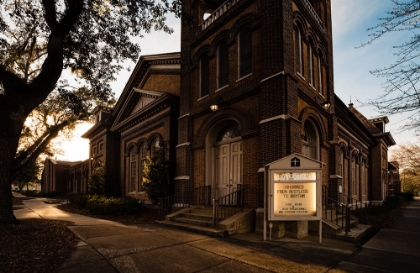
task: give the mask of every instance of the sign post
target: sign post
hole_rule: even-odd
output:
[[[314,221],[319,221],[319,242],[321,242],[322,234],[322,169],[323,163],[319,161],[297,154],[293,154],[281,159],[273,162],[267,165],[265,169],[267,202],[266,215],[268,221]],[[264,240],[266,237],[266,229],[264,229]]]

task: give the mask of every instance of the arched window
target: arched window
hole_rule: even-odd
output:
[[[315,72],[314,65],[314,58],[313,45],[310,41],[308,48],[308,77],[309,83],[312,87],[316,87],[315,86],[314,80],[315,82],[314,76]]]
[[[148,149],[147,144],[146,142],[143,142],[140,147],[139,154],[140,167],[139,168],[139,176],[140,176],[138,189],[139,189],[140,192],[142,187],[141,187],[143,180],[143,173],[144,165],[146,161],[147,153]]]
[[[235,121],[232,121],[224,126],[219,132],[216,137],[216,142],[224,141],[225,140],[232,139],[238,137],[240,137],[240,131],[241,129],[240,124]]]
[[[160,142],[160,138],[158,137],[156,137],[152,140],[151,145],[151,154],[152,156],[154,152],[161,148]]]
[[[218,49],[218,70],[217,85],[218,89],[228,85],[229,67],[229,50],[228,45],[226,40],[224,40],[219,44]]]
[[[319,160],[318,149],[319,144],[318,138],[318,134],[313,122],[309,121],[305,122],[304,128],[303,143],[302,150],[302,154],[308,157]]]
[[[364,158],[362,161],[361,167],[360,165],[361,171],[361,175],[360,173],[361,181],[361,186],[362,196],[365,196],[367,191],[367,173],[366,162]]]
[[[238,38],[238,57],[239,55],[238,64],[238,74],[239,78],[245,77],[246,76],[252,73],[252,61],[253,63],[252,54],[252,30],[250,26],[244,26],[239,33]]]
[[[137,168],[136,151],[135,147],[132,147],[129,154],[129,192],[134,192],[136,191],[137,173]]]
[[[326,95],[324,91],[323,78],[323,68],[321,60],[322,60],[322,55],[319,53],[317,60],[317,64],[318,80],[318,90],[319,94],[323,95],[324,96]]]
[[[342,149],[340,149],[340,174],[343,179],[344,176],[344,153]]]
[[[303,77],[304,73],[303,68],[303,60],[302,56],[303,54],[302,35],[301,31],[299,27],[296,27],[294,30],[295,53],[295,65],[296,73]]]
[[[357,178],[356,155],[353,155],[351,161],[351,195],[357,195],[357,188],[358,178]]]
[[[201,56],[199,66],[199,80],[200,94],[200,98],[209,95],[209,59],[207,53],[205,53]]]

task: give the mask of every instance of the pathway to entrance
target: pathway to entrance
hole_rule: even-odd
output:
[[[226,238],[215,238],[156,225],[126,226],[114,222],[91,218],[63,212],[50,204],[45,204],[41,198],[24,201],[25,209],[15,211],[17,218],[36,217],[74,221],[76,225],[69,228],[81,239],[78,249],[61,265],[60,272],[168,272],[417,272],[420,267],[420,198],[408,204],[404,214],[394,229],[383,229],[362,247],[324,238],[322,244],[317,243],[317,237],[309,236],[300,240],[284,238],[269,242],[262,242],[262,235],[252,233],[237,235]]]

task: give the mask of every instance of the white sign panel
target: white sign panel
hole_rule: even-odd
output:
[[[321,216],[320,211],[317,211],[318,193],[319,187],[318,186],[320,175],[320,171],[303,171],[273,170],[270,172],[271,188],[271,203],[269,215],[271,220],[296,220],[303,219],[307,220],[312,219],[317,219]]]
[[[316,182],[291,182],[279,182],[274,184],[274,216],[316,216]]]

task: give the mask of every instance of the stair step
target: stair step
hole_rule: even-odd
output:
[[[336,238],[346,241],[351,242],[360,242],[358,243],[365,241],[373,235],[375,231],[373,227],[368,225],[360,224],[350,228],[350,231],[346,234],[344,230],[338,233]]]
[[[188,224],[191,225],[203,226],[208,227],[212,227],[213,225],[213,219],[196,219],[188,217],[180,216],[176,216],[178,217],[172,217],[170,221]]]
[[[205,215],[209,215],[212,216],[213,214],[213,209],[211,208],[209,209],[205,208],[207,209],[197,208],[192,208],[191,210],[190,208],[190,213],[195,214]]]
[[[201,214],[197,213],[193,213],[185,212],[187,213],[182,213],[176,216],[178,218],[186,218],[194,220],[198,220],[211,221],[213,220],[213,216],[211,215]]]
[[[227,237],[229,234],[227,230],[225,230],[213,228],[202,226],[191,225],[189,224],[172,221],[166,220],[162,220],[164,221],[156,221],[156,223],[172,227],[190,231],[205,235],[217,237]]]
[[[341,226],[342,222],[345,226],[345,219],[343,216],[336,218],[331,221],[330,219],[323,219],[336,225],[337,225]],[[358,219],[354,218],[350,218],[350,226],[354,226],[358,224],[359,223]]]

